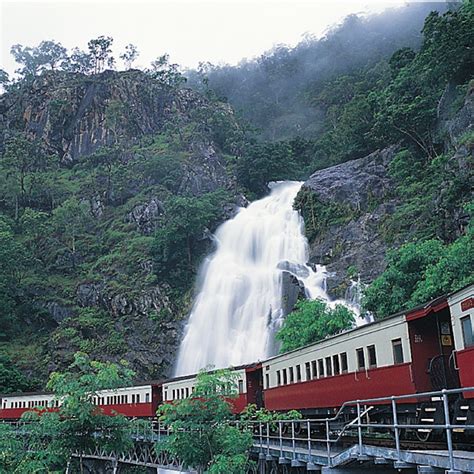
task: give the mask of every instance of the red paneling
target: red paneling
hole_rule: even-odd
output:
[[[36,408],[38,409],[32,408],[11,408],[7,409],[0,409],[0,419],[6,419],[11,420],[16,419],[20,419],[22,415],[26,412],[31,411],[36,411],[41,414],[43,411],[53,412],[58,410],[56,408],[42,409]]]
[[[469,309],[474,308],[474,298],[471,297],[461,302],[461,309],[463,312],[469,310]]]
[[[446,299],[433,306],[426,307],[406,313],[406,321],[413,321],[417,319],[422,318],[426,316],[432,312],[438,312],[448,307],[448,303]]]
[[[411,377],[410,364],[406,363],[401,365],[372,369],[361,372],[346,374],[273,388],[264,391],[266,409],[273,410],[308,409],[313,408],[340,407],[345,401],[414,393],[415,387]]]
[[[247,394],[238,394],[240,395],[236,398],[228,399],[226,400],[231,404],[232,408],[232,412],[235,414],[242,412],[245,407],[246,407],[248,403],[247,398]]]
[[[151,417],[155,416],[156,412],[153,408],[153,403],[139,403],[137,404],[121,404],[101,405],[99,406],[102,410],[105,415],[111,415],[115,412],[124,415],[128,417]]]
[[[456,354],[457,365],[459,369],[459,374],[461,385],[461,387],[474,387],[474,346],[469,348],[458,352]],[[465,398],[474,398],[474,392],[467,392],[464,394]]]

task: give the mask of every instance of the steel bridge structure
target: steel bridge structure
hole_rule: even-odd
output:
[[[472,442],[474,426],[450,419],[449,403],[451,398],[467,392],[474,393],[474,387],[465,389],[444,390],[419,394],[376,398],[346,402],[332,418],[279,420],[266,422],[254,421],[234,421],[233,425],[251,432],[253,436],[252,457],[256,462],[250,472],[262,474],[320,472],[328,474],[338,474],[394,472],[434,474],[439,473],[457,474],[474,473],[474,446]],[[160,443],[170,435],[170,429],[157,422],[140,424],[131,435],[135,445],[130,452],[118,455],[98,449],[92,452],[74,454],[74,457],[108,462],[114,474],[119,473],[122,465],[142,466],[156,471],[167,469],[182,472],[191,472],[179,459],[160,447]],[[400,407],[409,400],[436,400],[443,410],[443,422],[409,423],[399,423]],[[381,404],[392,407],[385,423],[373,423],[370,418],[371,409]],[[406,439],[406,434],[418,431],[436,435],[437,443],[415,443]],[[355,416],[349,421],[344,416],[348,411]],[[460,444],[458,437],[471,441]]]

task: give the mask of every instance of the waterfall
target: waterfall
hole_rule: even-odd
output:
[[[271,191],[268,196],[252,203],[246,208],[241,208],[234,218],[223,223],[215,233],[217,248],[205,261],[198,276],[198,293],[187,324],[179,351],[176,367],[176,376],[194,373],[209,365],[219,368],[253,362],[271,356],[274,349],[274,333],[281,325],[285,316],[282,303],[282,280],[283,270],[289,271],[303,284],[307,298],[328,300],[325,290],[326,271],[324,267],[318,266],[314,269],[308,266],[308,244],[303,232],[304,223],[299,213],[293,209],[293,202],[302,184],[298,182],[280,182],[271,184]]]

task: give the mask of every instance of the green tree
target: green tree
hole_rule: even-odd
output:
[[[93,56],[89,53],[83,51],[76,47],[73,50],[68,62],[65,64],[64,68],[69,71],[74,72],[86,74],[90,74],[94,72],[94,60]]]
[[[40,144],[29,140],[22,134],[17,134],[6,142],[5,150],[0,159],[0,171],[5,174],[6,184],[6,188],[1,191],[4,200],[11,200],[13,197],[15,213],[15,219],[18,219],[20,208],[28,204],[32,199],[33,195],[41,185],[41,181],[38,178],[40,174],[50,168],[53,158],[42,153]]]
[[[24,67],[15,71],[24,76],[29,77],[37,75],[45,70],[56,70],[61,64],[63,62],[67,60],[67,49],[60,44],[54,41],[42,41],[37,47],[24,47],[19,44],[13,45],[11,48],[11,53],[17,63],[21,64]]]
[[[165,278],[174,286],[189,285],[189,277],[196,269],[196,257],[200,255],[200,243],[206,229],[216,223],[222,212],[222,207],[228,199],[227,193],[223,189],[198,197],[188,197],[180,196],[172,197],[165,203],[166,215],[163,225],[156,231],[152,246],[152,253],[154,257],[155,270],[158,275]]]
[[[31,384],[28,380],[13,363],[11,359],[7,355],[0,354],[0,393],[5,394],[15,392],[26,391],[32,388]]]
[[[42,462],[48,469],[40,472],[49,472],[50,467],[59,466],[63,468],[74,452],[84,453],[97,447],[102,448],[109,452],[121,453],[130,449],[132,442],[130,436],[131,422],[121,415],[110,416],[102,413],[92,401],[100,390],[117,388],[129,385],[134,374],[123,362],[119,364],[93,361],[85,353],[76,353],[73,362],[66,372],[53,372],[46,387],[53,392],[55,399],[61,403],[58,413],[43,413],[40,417],[35,413],[26,413],[25,418],[32,422],[27,425],[29,442],[33,447],[30,462]],[[82,474],[84,470],[82,457],[79,458],[79,469]]]
[[[131,69],[133,62],[135,62],[139,55],[139,53],[138,48],[134,45],[130,43],[130,44],[126,45],[125,50],[120,56],[120,58],[124,63],[126,70]]]
[[[113,38],[108,36],[99,36],[98,38],[90,40],[88,44],[89,53],[92,58],[94,67],[94,73],[97,74],[103,71],[106,65],[111,68],[114,64],[115,61],[112,55],[112,50]]]
[[[53,211],[53,225],[62,238],[74,257],[77,249],[77,239],[80,234],[84,232],[87,226],[92,220],[88,204],[80,201],[76,197],[71,197],[65,201]]]
[[[22,307],[21,298],[23,291],[23,280],[28,266],[30,262],[29,256],[25,248],[15,236],[10,221],[4,216],[0,214],[0,339],[6,338],[17,326]]]
[[[232,372],[225,370],[219,370],[214,372],[202,372],[197,376],[195,388],[190,397],[179,401],[173,404],[163,404],[159,409],[160,419],[171,428],[170,437],[159,448],[168,450],[179,458],[187,466],[197,469],[200,473],[204,471],[215,474],[240,474],[246,471],[249,464],[248,452],[252,444],[252,436],[250,432],[241,431],[228,423],[234,418],[229,400],[238,395],[237,380]]]
[[[299,300],[295,309],[286,318],[281,329],[277,333],[276,337],[281,343],[281,352],[287,352],[298,348],[321,340],[328,336],[334,335],[343,330],[350,328],[354,322],[354,313],[344,306],[340,305],[330,308],[324,301],[318,300]]]
[[[386,270],[367,287],[364,292],[363,303],[364,308],[375,313],[377,317],[382,318],[395,313],[404,309],[408,309],[438,296],[457,290],[474,282],[474,274],[472,270],[474,266],[474,232],[471,224],[465,234],[450,244],[444,244],[438,240],[428,240],[406,244],[399,248],[388,253]]]
[[[177,88],[186,82],[186,78],[182,75],[177,64],[170,63],[168,54],[163,54],[165,55],[160,56],[155,60],[151,63],[151,68],[149,72],[150,75],[161,84],[170,88]]]

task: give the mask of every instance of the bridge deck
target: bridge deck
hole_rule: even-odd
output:
[[[294,463],[311,464],[322,467],[338,467],[361,461],[371,464],[379,464],[384,461],[388,464],[394,464],[395,467],[404,465],[419,466],[429,466],[446,470],[450,469],[449,451],[437,450],[433,451],[427,450],[401,450],[398,455],[396,449],[369,445],[363,445],[361,453],[358,444],[344,450],[332,451],[329,459],[326,449],[309,449],[299,446],[292,447],[286,444],[282,446],[273,443],[269,445],[265,444],[262,447],[259,443],[254,445],[253,452],[260,455],[260,459],[276,460],[280,463]],[[454,451],[454,469],[463,472],[474,472],[474,452],[464,451]]]

